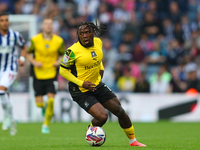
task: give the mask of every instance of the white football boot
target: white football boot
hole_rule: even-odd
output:
[[[10,131],[10,135],[14,136],[15,134],[16,136],[17,130],[17,121],[13,121],[12,123],[11,121]]]
[[[9,117],[4,117],[3,120],[2,125],[2,129],[3,131],[7,131],[8,130],[10,125],[10,121]]]

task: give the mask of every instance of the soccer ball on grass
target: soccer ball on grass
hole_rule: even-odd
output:
[[[104,130],[100,127],[96,126],[92,127],[89,127],[86,133],[85,137],[88,144],[92,146],[99,146],[103,145],[104,141],[105,143],[106,138],[106,134]]]

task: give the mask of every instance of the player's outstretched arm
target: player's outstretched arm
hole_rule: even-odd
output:
[[[82,87],[83,83],[84,82],[80,80],[73,75],[69,70],[62,67],[60,67],[59,72],[61,76],[62,76],[69,81],[74,83],[79,86]]]
[[[61,76],[62,76],[69,81],[74,83],[79,86],[85,88],[90,90],[88,91],[90,91],[94,92],[96,89],[95,87],[96,85],[88,81],[82,81],[75,77],[69,70],[62,67],[60,67],[59,72]]]

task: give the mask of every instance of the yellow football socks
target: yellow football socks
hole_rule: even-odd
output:
[[[93,127],[92,121],[90,124],[90,127]]]
[[[53,108],[54,102],[54,98],[49,98],[47,103],[47,107],[45,112],[45,116],[44,125],[47,125],[47,127],[50,123],[51,119],[53,115]]]
[[[44,102],[40,103],[38,103],[36,102],[37,107],[45,108],[44,107]]]
[[[130,128],[123,129],[126,134],[128,138],[132,140],[133,139],[135,139],[134,128],[132,125]]]

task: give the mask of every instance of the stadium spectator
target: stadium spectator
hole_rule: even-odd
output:
[[[136,13],[137,12],[132,12],[130,15],[131,19],[130,17],[130,21],[129,21],[125,24],[125,28],[123,32],[124,33],[131,32],[133,35],[134,39],[138,41],[139,40],[141,31],[140,30],[140,25],[137,18]]]
[[[117,6],[114,10],[113,13],[113,19],[111,27],[109,29],[110,32],[109,32],[112,39],[113,46],[118,47],[121,39],[121,37],[125,28],[125,24],[130,20],[130,15],[127,11],[126,13],[124,6],[118,5]]]
[[[196,20],[197,16],[198,5],[196,4],[195,0],[189,0],[188,3],[189,3],[188,8],[187,16],[189,17],[189,21],[192,22],[194,22]]]
[[[122,36],[121,42],[122,44],[126,44],[127,45],[129,49],[134,45],[137,43],[137,42],[134,36],[134,33],[129,31],[130,32],[124,32]]]
[[[186,81],[187,85],[187,89],[185,90],[188,90],[192,88],[197,89],[195,90],[200,91],[200,81],[197,77],[197,71],[198,67],[196,63],[192,62],[191,62],[187,64],[186,63],[185,69],[186,75],[187,73],[187,79]]]
[[[178,67],[172,67],[170,72],[172,76],[170,83],[170,85],[168,91],[170,93],[182,93],[186,91],[187,86],[186,82],[181,80],[179,76],[179,71]]]
[[[142,72],[138,79],[137,80],[137,81],[134,92],[137,93],[149,93],[150,91],[150,87],[149,83],[146,79],[146,76],[144,72]]]
[[[157,5],[156,0],[150,0],[148,3],[149,8],[148,6],[148,12],[152,13],[155,20],[158,21],[160,20],[159,15],[157,9]]]
[[[103,60],[104,70],[104,76],[102,80],[102,82],[104,82],[109,88],[114,89],[115,89],[114,85],[115,87],[115,75],[113,71],[113,68],[109,66],[108,60],[107,62],[104,58]]]
[[[163,33],[165,37],[167,40],[167,41],[171,41],[174,37],[174,32],[173,34],[174,29],[174,25],[173,24],[169,18],[165,18],[162,23],[163,29]]]
[[[12,0],[0,0],[0,13],[6,12],[10,13],[14,13],[14,8],[15,6]]]
[[[123,66],[121,62],[122,61],[117,61],[115,64],[113,71],[114,73],[114,80],[115,78],[114,82],[115,80],[114,84],[115,82],[113,89],[113,91],[117,91],[117,83],[118,79],[122,76],[122,72]]]
[[[139,44],[142,49],[145,53],[145,55],[148,55],[153,49],[153,45],[152,41],[149,40],[147,34],[143,34],[145,33],[141,34],[141,38],[139,42]]]
[[[159,65],[165,62],[166,61],[166,57],[162,54],[160,44],[158,40],[154,40],[153,43],[153,50],[146,56],[145,60],[148,65]]]
[[[181,26],[181,23],[177,22],[174,24],[174,30],[173,35],[174,33],[174,38],[178,40],[181,45],[183,45],[184,41],[184,33]]]
[[[109,68],[113,69],[115,65],[117,60],[118,60],[118,54],[119,56],[117,49],[114,47],[113,47],[110,39],[107,38],[103,40],[104,44],[103,47],[104,61],[106,62],[106,66]]]
[[[182,15],[181,18],[181,27],[183,31],[183,39],[186,40],[190,39],[191,38],[191,34],[192,28],[187,16],[188,15]]]
[[[144,33],[147,35],[150,40],[153,40],[157,38],[155,37],[162,33],[162,30],[161,25],[158,20],[156,20],[151,12],[146,12],[145,14],[143,23],[141,29],[143,32]]]
[[[98,10],[98,16],[100,24],[104,25],[104,26],[108,27],[111,22],[112,16],[112,12],[111,14],[108,10],[108,6],[107,3],[101,3]]]
[[[128,67],[130,66],[126,66],[123,72],[123,75],[120,77],[119,78],[117,82],[118,91],[121,92],[133,92],[135,90],[136,82],[137,81],[136,78],[133,77],[131,73],[131,68]]]
[[[152,75],[149,80],[150,86],[150,92],[153,93],[159,93],[161,94],[168,93],[169,85],[169,84],[171,80],[171,75],[167,70],[167,69],[166,65],[161,65],[159,68],[158,72],[153,74]]]
[[[126,65],[130,70],[130,75],[135,78],[138,79],[141,74],[141,69],[139,64],[133,61],[129,61]]]
[[[171,2],[169,6],[170,10],[169,11],[168,16],[173,23],[179,22],[181,18],[181,11],[180,11],[178,3],[175,1],[171,1]]]
[[[119,52],[117,57],[118,61],[122,62],[122,64],[126,64],[127,63],[131,60],[132,60],[132,54],[131,56],[130,51],[128,45],[126,44],[121,43],[119,46]]]
[[[134,46],[132,52],[132,60],[137,63],[143,63],[145,59],[145,52],[144,52],[139,44],[138,44]]]
[[[87,16],[88,21],[93,21],[94,19],[94,17],[95,19],[97,15],[97,11],[100,4],[100,1],[98,0],[80,0],[78,1],[77,2],[78,6],[77,11],[79,15],[83,16]]]
[[[171,41],[170,40],[170,44],[169,42],[167,49],[168,53],[167,63],[168,62],[170,66],[175,66],[177,65],[180,58],[183,54],[183,49],[180,45],[178,40],[174,39]]]

